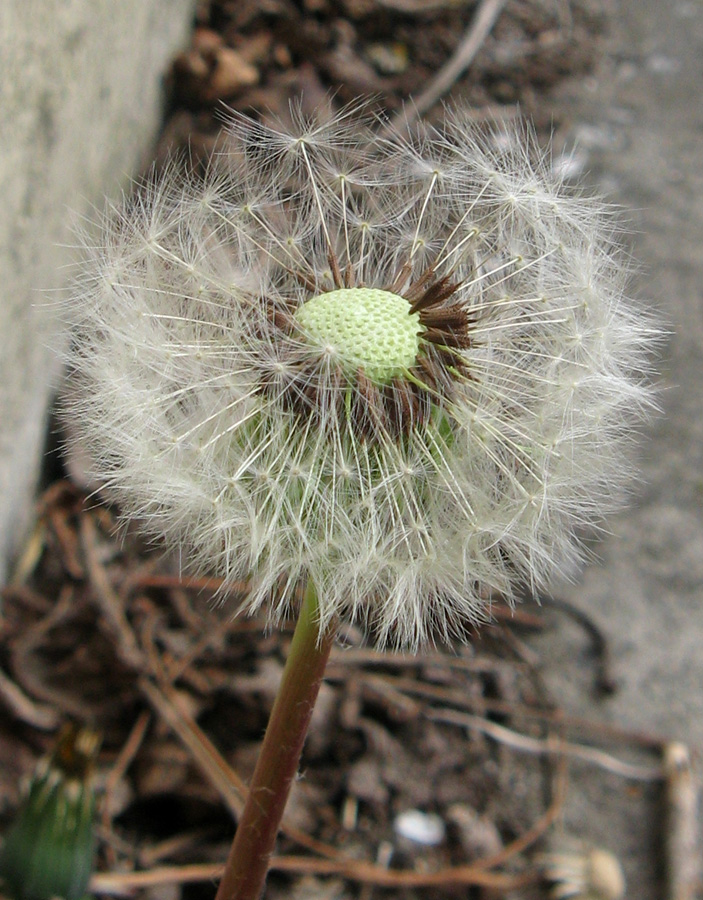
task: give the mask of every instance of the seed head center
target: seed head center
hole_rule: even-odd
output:
[[[368,378],[378,384],[386,384],[414,365],[420,346],[420,336],[423,330],[418,313],[410,313],[410,303],[404,298],[389,291],[371,288],[343,288],[311,297],[294,315],[310,341],[318,347],[335,355],[345,373],[353,374],[361,367]]]

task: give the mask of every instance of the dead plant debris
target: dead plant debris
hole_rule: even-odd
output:
[[[145,897],[207,898],[226,854],[285,659],[290,631],[266,633],[260,621],[232,617],[233,600],[246,592],[246,584],[224,586],[216,579],[178,577],[167,559],[144,547],[129,533],[117,536],[113,513],[62,480],[45,492],[23,582],[3,590],[1,671],[12,691],[0,691],[8,715],[0,722],[0,744],[6,764],[0,787],[0,816],[8,822],[20,799],[20,783],[52,745],[56,728],[67,721],[89,724],[104,735],[97,773],[100,796],[99,865],[91,886],[94,893]],[[488,896],[543,897],[545,889],[531,854],[559,813],[565,789],[567,759],[575,754],[628,779],[657,779],[661,768],[629,766],[602,750],[570,743],[573,727],[545,694],[536,666],[522,648],[507,611],[497,609],[497,621],[464,647],[414,657],[374,651],[350,627],[332,656],[304,754],[301,777],[293,789],[267,891],[268,900],[292,897],[368,898],[375,886],[391,898]],[[534,628],[540,621],[531,612],[516,620]]]
[[[186,149],[196,161],[208,155],[216,143],[226,105],[266,120],[287,118],[292,99],[299,103],[305,112],[367,98],[389,116],[413,109],[413,100],[422,98],[428,85],[442,73],[448,74],[454,95],[473,107],[478,118],[525,113],[547,130],[555,125],[543,101],[545,93],[567,76],[584,76],[594,65],[607,19],[607,0],[427,0],[241,0],[205,0],[199,4],[191,46],[174,60],[167,79],[172,107],[160,143],[159,156],[162,160],[170,151]],[[472,35],[477,38],[468,66],[452,66]],[[490,20],[481,28],[482,15]],[[421,109],[431,117],[434,110]]]

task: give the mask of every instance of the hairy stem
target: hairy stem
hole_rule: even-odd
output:
[[[296,775],[305,738],[334,638],[334,629],[330,628],[323,636],[319,633],[317,596],[313,584],[308,582],[288,657],[243,811],[215,900],[259,900],[265,881],[269,862],[292,783]]]

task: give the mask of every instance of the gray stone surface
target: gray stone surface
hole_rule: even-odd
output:
[[[0,13],[0,583],[9,557],[21,541],[32,506],[32,497],[46,426],[46,407],[57,366],[55,352],[61,339],[56,323],[48,313],[47,301],[67,278],[64,267],[71,257],[72,223],[125,181],[153,140],[161,113],[161,77],[172,53],[187,40],[195,0],[1,0]]]
[[[703,744],[703,95],[703,3],[683,0],[620,0],[606,58],[596,76],[567,89],[557,103],[569,113],[578,148],[575,160],[584,159],[593,179],[630,212],[632,253],[641,268],[634,280],[634,292],[659,309],[672,332],[663,351],[661,402],[665,416],[652,424],[642,444],[642,477],[633,506],[609,523],[613,534],[594,548],[602,563],[587,567],[579,584],[559,592],[598,621],[612,644],[618,689],[610,699],[594,699],[588,637],[560,614],[549,613],[550,632],[530,642],[546,663],[552,694],[569,713],[686,741],[698,752]],[[573,767],[566,817],[570,828],[619,852],[625,860],[629,884],[627,898],[662,898],[663,813],[660,792],[580,764]]]

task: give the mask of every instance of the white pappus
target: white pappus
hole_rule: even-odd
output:
[[[402,137],[381,137],[360,110],[346,109],[326,123],[296,117],[296,130],[272,129],[237,115],[228,124],[228,144],[201,179],[173,168],[120,207],[106,209],[101,237],[84,260],[69,310],[76,331],[70,361],[75,387],[66,414],[95,461],[95,473],[128,515],[178,548],[196,566],[251,585],[243,607],[250,612],[265,604],[272,622],[286,614],[305,580],[314,579],[323,627],[338,617],[361,622],[376,643],[415,649],[428,640],[446,639],[487,617],[492,596],[511,599],[522,586],[539,590],[558,571],[570,572],[581,555],[577,532],[596,525],[618,504],[631,470],[628,451],[634,430],[654,404],[648,369],[657,326],[626,297],[627,263],[615,240],[618,226],[603,203],[565,189],[525,128],[501,125],[483,132],[461,109],[448,110],[442,126],[423,126]]]

